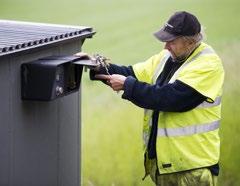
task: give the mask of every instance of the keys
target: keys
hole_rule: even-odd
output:
[[[109,71],[108,70],[109,65],[108,60],[110,63],[110,59],[103,56],[99,54],[94,54],[93,56],[96,61],[97,65],[98,63],[101,67],[105,67],[103,68],[105,69],[107,74],[110,75]]]

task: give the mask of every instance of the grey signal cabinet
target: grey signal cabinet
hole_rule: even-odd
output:
[[[86,38],[91,38],[95,32],[91,27],[73,26],[23,22],[3,20],[0,20],[0,186],[77,186],[81,185],[80,170],[81,164],[80,160],[81,150],[80,146],[81,130],[81,110],[80,105],[81,99],[81,95],[80,91],[68,91],[67,95],[62,95],[57,98],[51,95],[48,100],[39,100],[34,98],[31,100],[24,99],[22,92],[23,87],[21,75],[24,64],[30,64],[42,59],[44,60],[40,62],[52,63],[51,56],[55,56],[54,60],[58,60],[58,56],[64,61],[61,56],[71,56],[75,53],[81,51],[81,48]],[[44,88],[43,84],[47,84],[48,78],[44,81],[31,84],[36,93],[36,89],[41,93]],[[58,88],[56,95],[63,93],[63,87]],[[35,71],[41,76],[49,76],[43,70],[42,74]],[[78,66],[75,73],[80,73],[82,68]],[[81,74],[77,76],[79,84]],[[80,88],[78,84],[75,88]],[[32,80],[31,76],[28,80]]]

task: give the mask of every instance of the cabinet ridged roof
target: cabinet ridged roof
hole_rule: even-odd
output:
[[[2,56],[10,53],[14,53],[18,51],[26,50],[40,46],[46,45],[70,39],[82,37],[91,37],[95,33],[91,27],[81,26],[77,26],[61,25],[53,24],[35,23],[16,21],[0,20],[0,56]]]

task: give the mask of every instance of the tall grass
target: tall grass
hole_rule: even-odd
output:
[[[91,40],[87,40],[83,48],[88,53],[101,53],[111,58],[113,63],[122,64],[133,64],[142,61],[161,50],[162,46],[152,35],[172,13],[177,10],[185,10],[190,11],[197,15],[202,23],[206,28],[207,42],[215,48],[223,60],[226,72],[223,103],[223,119],[221,125],[221,173],[219,179],[220,185],[228,185],[235,186],[240,185],[240,155],[238,136],[240,129],[239,105],[240,101],[240,92],[238,76],[240,68],[239,63],[240,54],[238,50],[240,46],[240,26],[238,18],[240,17],[239,7],[240,3],[238,0],[201,0],[197,1],[189,0],[152,0],[148,1],[142,0],[123,0],[119,1],[103,0],[99,1],[95,0],[43,0],[39,1],[25,0],[0,0],[0,18],[40,22],[45,22],[65,24],[86,25],[92,26],[96,29],[97,33]],[[90,81],[86,72],[83,78],[82,89],[82,185],[91,186],[120,185],[153,185],[149,178],[145,182],[140,181],[144,173],[143,168],[143,162],[141,136],[142,122],[142,110],[121,99],[121,94],[116,94],[109,88],[99,83]]]
[[[238,114],[240,111],[239,105],[240,101],[240,85],[238,76],[240,67],[239,61],[240,55],[239,51],[240,43],[238,42],[234,42],[231,44],[229,43],[221,52],[221,56],[225,63],[224,63],[226,74],[224,90],[223,109],[222,108],[223,116],[221,127],[221,140],[222,144],[221,149],[221,161],[222,169],[220,177],[220,181],[221,185],[239,185],[240,183],[239,173],[240,169],[239,166],[240,162],[239,138],[240,126],[239,128],[240,118]]]

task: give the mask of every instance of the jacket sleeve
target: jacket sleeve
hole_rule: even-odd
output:
[[[167,84],[163,86],[159,86],[158,84],[151,85],[147,83],[141,82],[136,79],[132,77],[127,77],[127,78],[124,84],[124,92],[122,98],[130,101],[136,105],[143,108],[162,111],[169,112],[184,112],[193,109],[205,100],[207,98],[189,86],[185,84],[180,81],[176,81],[172,84]]]
[[[133,70],[132,66],[121,66],[113,64],[110,64],[108,68],[108,72],[111,74],[118,74],[128,77],[126,76],[131,76],[135,78],[136,77]],[[97,80],[94,76],[97,74],[107,74],[106,69],[102,67],[101,67],[99,71],[90,70],[90,79],[93,80]]]

